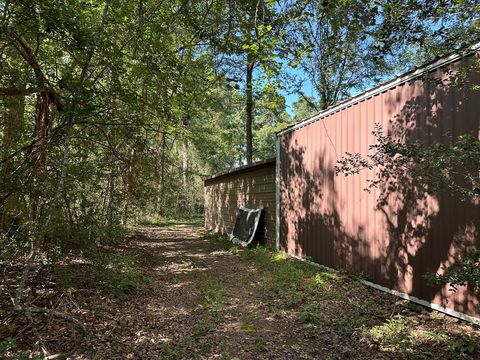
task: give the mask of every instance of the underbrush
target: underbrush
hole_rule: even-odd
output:
[[[132,220],[131,224],[136,225],[146,225],[163,226],[184,225],[199,226],[203,226],[204,222],[204,218],[203,215],[196,215],[177,217],[166,217],[154,215],[143,215],[139,217]]]
[[[137,258],[126,250],[118,240],[111,239],[108,246],[104,244],[86,249],[74,257],[70,251],[63,258],[59,255],[55,257],[38,256],[39,260],[33,263],[26,279],[22,302],[33,311],[33,315],[20,311],[14,311],[9,298],[15,295],[14,284],[22,273],[22,267],[14,264],[5,267],[3,282],[0,286],[1,291],[7,290],[8,294],[0,294],[0,358],[15,360],[44,358],[33,356],[39,352],[41,344],[45,343],[48,349],[60,352],[83,337],[81,330],[84,326],[77,327],[79,314],[82,310],[95,307],[100,298],[108,298],[116,302],[133,295],[150,285],[150,279],[145,275],[143,270],[137,263]]]
[[[28,352],[21,351],[17,352],[13,355],[9,353],[16,348],[17,338],[13,337],[9,337],[4,339],[0,340],[0,359],[13,360],[41,360],[45,357],[39,355],[35,356],[30,356]]]
[[[441,348],[443,353],[443,358],[450,359],[469,359],[480,354],[479,337],[474,333],[450,333],[444,329],[426,329],[414,315],[402,315],[398,314],[388,319],[384,323],[365,330],[364,334],[364,338],[378,345],[386,352],[402,354],[403,358],[410,359],[428,359],[432,358],[434,353],[433,349]]]
[[[96,254],[89,260],[81,266],[76,266],[69,264],[58,266],[53,269],[53,279],[60,289],[64,290],[69,289],[74,290],[84,288],[91,289],[96,293],[106,295],[113,299],[120,299],[134,294],[135,292],[149,284],[149,279],[138,266],[136,258],[133,255],[102,252]]]

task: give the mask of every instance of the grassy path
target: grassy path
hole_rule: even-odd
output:
[[[201,228],[190,225],[173,225],[161,227],[141,227],[123,250],[134,256],[150,280],[146,288],[123,300],[98,304],[90,319],[94,332],[87,348],[78,357],[86,359],[124,358],[161,359],[382,359],[479,358],[478,335],[469,325],[435,312],[428,312],[422,308],[366,287],[350,277],[322,272],[316,268],[261,249],[240,249],[233,247],[222,237],[206,234]]]
[[[89,331],[73,359],[242,359],[463,359],[480,359],[479,332],[468,324],[366,287],[352,277],[324,272],[312,266],[263,249],[240,249],[232,246],[225,238],[207,233],[196,225],[173,225],[140,227],[124,241],[96,255],[96,261],[71,262],[56,270],[52,283],[56,287],[43,298],[62,312],[68,313],[86,324]],[[49,323],[41,329],[44,341],[54,350],[63,350],[75,335],[62,324]],[[16,347],[22,351],[35,348],[34,338],[26,333]],[[22,319],[16,319],[20,329]]]

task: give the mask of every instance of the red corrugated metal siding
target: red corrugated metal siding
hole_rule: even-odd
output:
[[[376,141],[371,132],[376,123],[382,123],[384,131],[403,141],[419,140],[428,144],[446,140],[445,134],[456,136],[468,131],[479,137],[480,123],[480,92],[467,87],[438,86],[433,79],[447,80],[449,72],[445,69],[432,71],[428,76],[404,83],[347,107],[305,126],[280,135],[280,244],[283,249],[294,255],[309,257],[318,263],[359,273],[376,283],[458,311],[477,316],[478,299],[463,287],[455,294],[444,288],[427,287],[423,277],[424,273],[439,271],[442,265],[449,265],[461,250],[474,244],[479,246],[480,204],[462,202],[446,194],[432,196],[420,191],[415,185],[415,179],[388,179],[384,189],[378,189],[369,193],[363,190],[368,186],[367,180],[375,177],[375,171],[363,170],[360,175],[345,177],[334,173],[335,164],[346,152],[367,154],[369,145]],[[387,205],[377,208],[377,200],[382,190],[388,192]],[[480,84],[480,73],[470,73],[470,82]],[[456,70],[468,61],[464,59],[449,66],[449,70]],[[396,186],[389,191],[388,186]]]
[[[245,168],[227,174],[221,175],[205,181],[205,228],[214,231],[225,234],[230,233],[233,229],[236,217],[237,209],[242,206],[250,208],[257,208],[262,207],[264,211],[258,230],[259,237],[269,246],[273,247],[275,243],[275,161],[271,160],[261,164]]]

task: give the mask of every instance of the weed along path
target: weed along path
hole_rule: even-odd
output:
[[[314,267],[262,249],[241,249],[234,247],[222,237],[206,233],[202,228],[192,225],[170,225],[172,226],[139,227],[126,243],[115,248],[115,252],[135,261],[135,276],[123,278],[115,287],[125,292],[124,296],[113,298],[104,295],[82,300],[83,309],[76,314],[88,325],[90,332],[74,359],[367,359],[480,359],[478,332],[468,324],[435,312],[429,312],[415,305],[366,287],[351,277],[323,272]]]

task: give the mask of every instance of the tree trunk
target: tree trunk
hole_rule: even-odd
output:
[[[160,216],[164,216],[164,207],[165,181],[166,163],[167,139],[166,134],[163,134],[162,137],[161,153],[160,166],[160,180],[159,203],[159,210]]]
[[[320,94],[320,108],[322,111],[328,109],[329,105],[328,97],[325,91],[321,91]]]
[[[25,96],[6,96],[4,99],[4,122],[3,141],[2,145],[3,151],[2,157],[8,155],[15,150],[15,146],[18,144],[22,134],[24,124]],[[13,220],[14,214],[18,207],[18,203],[19,199],[18,194],[13,193],[9,196],[6,196],[15,190],[10,188],[13,186],[11,177],[13,169],[13,159],[8,159],[3,165],[0,170],[0,183],[2,187],[8,194],[0,194],[7,197],[1,209],[0,216],[0,230],[4,231],[9,229]]]
[[[188,161],[189,157],[188,150],[188,139],[186,135],[186,133],[183,137],[182,150],[182,172],[183,188],[185,192],[187,189],[187,181]],[[183,124],[186,132],[188,129],[189,124],[190,120],[188,115],[184,117]]]
[[[108,188],[107,195],[108,199],[106,212],[105,219],[105,223],[107,226],[111,226],[114,222],[114,195],[115,185],[114,181],[115,177],[113,173],[114,172],[111,172],[109,177],[108,178]]]
[[[50,90],[41,91],[37,94],[37,98],[35,110],[35,136],[37,141],[30,156],[30,160],[33,164],[33,187],[39,189],[43,189],[47,176],[47,148],[49,141],[50,131],[54,122],[58,99],[56,94]],[[41,211],[40,194],[34,191],[31,198],[30,215],[31,220],[37,221]]]
[[[246,134],[246,152],[247,164],[251,164],[253,159],[253,136],[252,132],[253,116],[253,73],[255,62],[252,55],[248,55],[247,58],[246,81],[246,122],[245,126]]]

